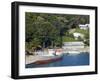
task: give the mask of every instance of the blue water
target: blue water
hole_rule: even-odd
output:
[[[80,54],[75,55],[71,54],[73,55],[70,54],[66,55],[65,53],[61,60],[54,62],[51,63],[38,65],[39,64],[28,64],[27,63],[26,68],[30,68],[41,67],[54,67],[67,66],[78,66],[82,65],[80,66],[85,65],[89,65],[89,53],[83,53],[85,54],[82,53]]]

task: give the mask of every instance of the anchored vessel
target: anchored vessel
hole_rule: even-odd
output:
[[[50,63],[56,61],[61,60],[63,56],[62,53],[62,49],[48,49],[48,51],[44,51],[39,54],[30,56],[26,58],[26,64],[33,64],[31,63],[38,64],[45,64]]]

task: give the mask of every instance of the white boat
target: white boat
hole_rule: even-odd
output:
[[[71,55],[75,55],[80,54],[80,52],[76,50],[74,50],[66,52]]]

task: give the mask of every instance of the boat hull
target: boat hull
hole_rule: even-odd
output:
[[[43,51],[43,54],[41,51],[39,54],[39,51],[37,55],[29,56],[28,58],[26,55],[26,64],[33,64],[31,63],[38,64],[45,64],[56,61],[61,60],[63,55],[62,52],[62,50],[60,49],[48,49],[47,51]]]
[[[32,63],[28,63],[31,64],[48,64],[49,63],[58,61],[62,59],[62,56],[41,56],[45,58],[46,59],[39,59]]]
[[[49,63],[58,61],[62,59],[62,57],[58,57],[60,58],[51,59],[45,60],[40,60],[33,63],[37,64],[48,64]]]

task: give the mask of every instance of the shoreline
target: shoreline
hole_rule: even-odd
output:
[[[36,61],[41,60],[46,60],[51,58],[51,56],[50,56],[46,55],[25,55],[25,64],[35,63]],[[84,48],[86,49],[80,49],[82,50],[76,49],[78,50],[73,49],[69,50],[67,48],[67,50],[64,51],[63,49],[63,55],[72,55],[85,54],[87,51],[89,54],[89,48]],[[68,52],[69,51],[72,52],[73,51],[73,53],[69,53]],[[75,54],[74,50],[75,51],[77,51]],[[53,58],[54,57],[56,56],[52,56]],[[67,51],[66,53],[65,51],[66,51]]]

